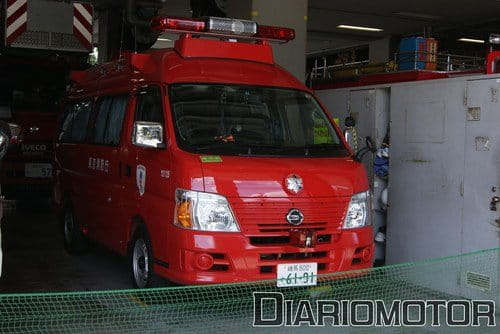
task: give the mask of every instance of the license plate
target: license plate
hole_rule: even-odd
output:
[[[317,284],[317,263],[288,263],[286,264],[278,264],[277,269],[277,286],[280,287],[305,286],[313,286]]]
[[[48,178],[52,177],[52,164],[46,164],[40,163],[38,164],[35,163],[31,164],[25,164],[25,177],[32,178]]]

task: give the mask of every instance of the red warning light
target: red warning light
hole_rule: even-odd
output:
[[[151,26],[153,30],[161,32],[171,30],[177,31],[200,32],[204,32],[206,29],[206,25],[204,20],[198,19],[181,18],[173,17],[154,17],[151,23]]]

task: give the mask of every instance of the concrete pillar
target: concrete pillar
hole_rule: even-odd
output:
[[[390,61],[389,60],[391,56],[390,53],[391,40],[390,37],[388,37],[383,39],[377,40],[369,43],[369,59],[371,63],[377,63]]]
[[[117,52],[120,48],[120,40],[119,36],[121,36],[122,18],[121,11],[114,8],[112,9],[107,9],[99,10],[98,19],[98,25],[99,29],[98,31],[99,51],[98,62],[103,63],[109,61],[114,56],[116,56]]]
[[[296,35],[295,40],[286,44],[273,44],[275,61],[294,75],[303,82],[305,81],[306,65],[307,20],[308,0],[228,0],[227,6],[228,12],[228,16],[243,19],[252,19],[260,24],[286,27],[295,29]]]

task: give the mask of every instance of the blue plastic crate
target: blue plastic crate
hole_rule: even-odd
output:
[[[400,70],[404,70],[425,69],[426,65],[426,39],[422,37],[412,37],[410,38],[405,38],[401,40],[399,48],[398,65]]]

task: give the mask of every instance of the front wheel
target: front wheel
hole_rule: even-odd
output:
[[[154,273],[153,272],[153,260],[151,243],[148,234],[141,228],[135,235],[131,243],[131,247],[129,253],[129,259],[130,271],[132,283],[135,288],[148,288],[152,286]]]
[[[83,253],[87,250],[88,246],[87,240],[82,232],[80,227],[76,219],[72,208],[69,205],[64,209],[62,217],[64,242],[65,249],[71,254],[78,255]]]

